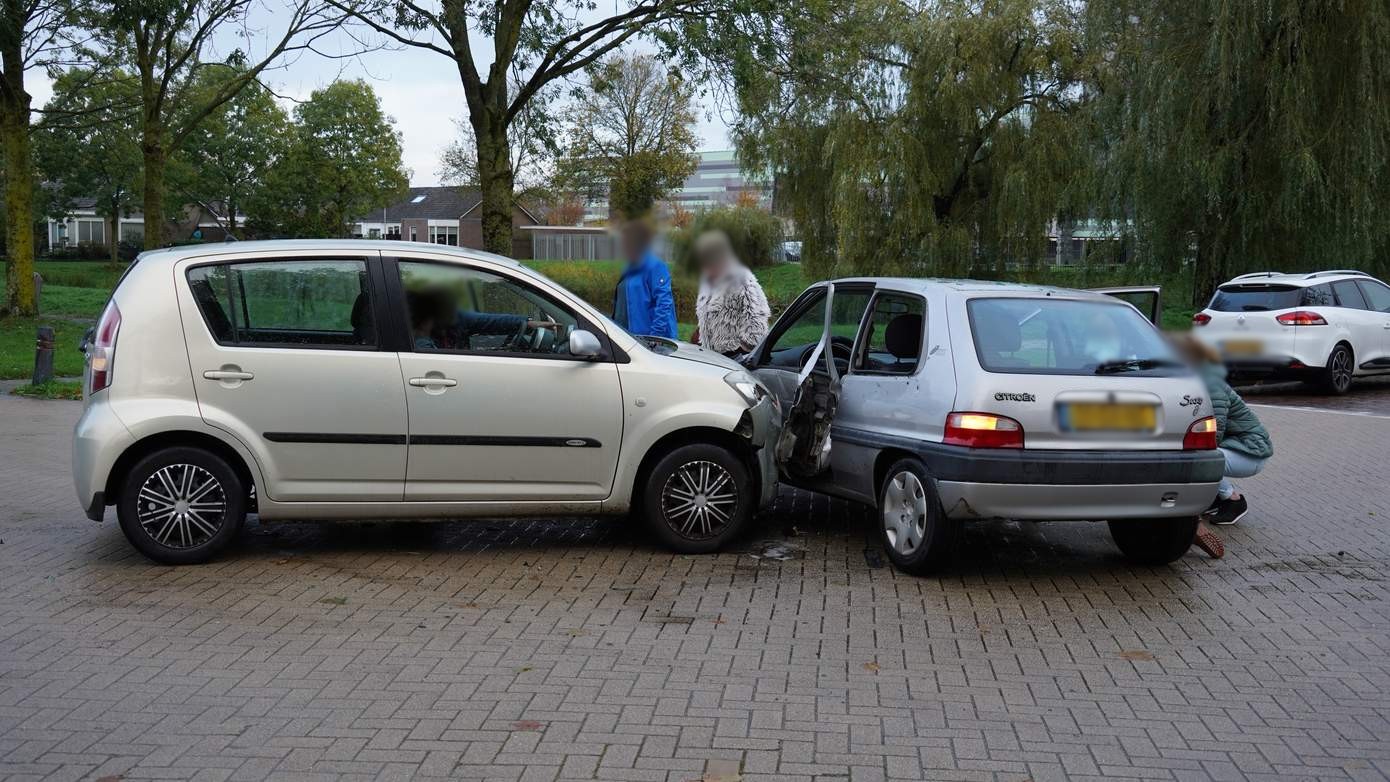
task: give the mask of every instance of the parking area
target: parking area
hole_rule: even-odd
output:
[[[1227,538],[1228,556],[1215,562],[1194,551],[1171,568],[1135,569],[1120,558],[1102,525],[978,523],[969,527],[956,564],[941,578],[917,579],[894,572],[879,553],[867,509],[788,489],[737,550],[707,557],[673,557],[617,521],[251,526],[228,555],[205,567],[154,567],[128,547],[110,513],[100,526],[85,520],[69,488],[68,439],[77,404],[0,398],[0,778],[73,779],[431,778],[520,780],[1151,779],[1381,779],[1390,776],[1390,386],[1373,386],[1337,401],[1265,389],[1251,395],[1279,450],[1266,472],[1244,483],[1254,510]]]

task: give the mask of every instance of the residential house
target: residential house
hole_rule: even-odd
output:
[[[144,240],[144,219],[142,211],[136,210],[120,216],[113,232],[110,219],[97,213],[95,198],[79,197],[70,200],[68,207],[62,215],[48,217],[45,236],[48,248],[53,249],[80,246],[110,246],[113,236],[118,243],[141,245]],[[166,222],[164,235],[169,242],[223,241],[226,237],[227,219],[221,204],[202,205],[188,204],[178,219]],[[245,224],[246,217],[240,214],[237,218],[237,225]]]
[[[481,220],[481,195],[479,191],[443,186],[429,187],[412,187],[400,201],[362,216],[351,225],[351,235],[360,238],[381,238],[432,243],[480,249],[484,248]],[[543,222],[536,214],[519,203],[514,203],[512,212],[513,242],[512,257],[531,258],[532,239],[526,230]]]

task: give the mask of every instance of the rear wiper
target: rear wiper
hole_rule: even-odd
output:
[[[1183,366],[1180,362],[1168,359],[1154,358],[1147,358],[1143,359],[1129,359],[1108,361],[1100,363],[1093,372],[1096,374],[1108,374],[1151,369]]]

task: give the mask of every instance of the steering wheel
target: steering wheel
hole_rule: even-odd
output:
[[[830,349],[832,358],[836,363],[836,367],[840,374],[844,374],[848,372],[852,356],[853,342],[852,338],[841,336],[831,336]],[[800,359],[799,366],[803,368],[814,352],[817,343],[812,343],[805,348]],[[818,363],[824,360],[818,358]],[[814,369],[812,371],[824,371]]]

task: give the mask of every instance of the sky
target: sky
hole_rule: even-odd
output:
[[[443,149],[457,137],[457,122],[467,117],[463,92],[454,62],[437,53],[412,47],[398,50],[370,52],[351,59],[331,59],[307,53],[266,74],[263,80],[280,96],[287,109],[337,78],[362,78],[372,84],[387,114],[392,117],[403,138],[403,164],[411,171],[410,184],[418,186],[437,185],[439,162]],[[702,151],[730,148],[728,126],[712,103],[701,107],[702,118],[698,129]],[[37,69],[26,76],[34,107],[43,106],[51,96],[51,82]],[[477,39],[473,48],[476,53],[491,53],[491,41]],[[329,45],[346,52],[353,44],[344,36]],[[262,42],[276,29],[269,20],[263,27]],[[262,6],[257,14],[267,19],[268,9]],[[480,70],[491,63],[479,61]],[[258,29],[254,20],[248,27]]]

